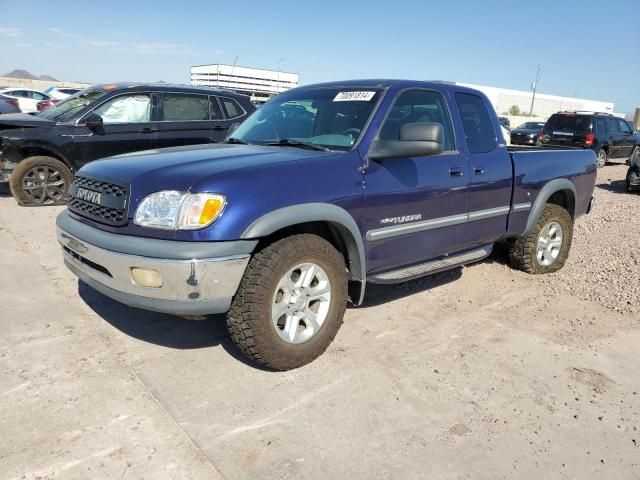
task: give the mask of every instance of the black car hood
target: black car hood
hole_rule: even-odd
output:
[[[14,114],[6,114],[0,115],[0,129],[11,127],[40,127],[55,126],[56,122],[51,120],[45,119],[35,115],[31,115],[24,113],[16,113]]]

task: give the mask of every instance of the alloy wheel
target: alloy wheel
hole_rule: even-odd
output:
[[[541,231],[537,241],[536,254],[537,263],[543,267],[548,267],[556,261],[562,247],[563,239],[563,232],[561,224],[555,221],[547,224]]]
[[[62,173],[55,168],[48,166],[36,166],[27,171],[22,180],[22,188],[26,197],[35,204],[51,204],[61,202],[66,194],[66,181]]]
[[[280,280],[276,288],[272,304],[272,323],[279,337],[286,342],[292,344],[298,344],[307,341],[318,333],[326,319],[331,305],[331,284],[328,276],[324,269],[315,263],[302,263],[290,269]]]

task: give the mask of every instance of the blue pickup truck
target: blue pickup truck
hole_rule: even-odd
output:
[[[71,187],[68,208],[57,217],[57,234],[67,266],[85,283],[111,298],[134,307],[189,317],[226,312],[231,339],[250,359],[269,368],[283,370],[299,367],[315,359],[327,348],[341,326],[347,303],[362,304],[367,283],[397,283],[481,260],[491,254],[495,242],[507,243],[512,266],[533,274],[551,273],[563,267],[571,246],[574,219],[590,211],[596,173],[596,155],[590,150],[507,149],[494,108],[481,92],[446,83],[392,80],[368,80],[327,83],[302,87],[278,95],[231,132],[225,143],[146,151],[93,162],[78,171]]]

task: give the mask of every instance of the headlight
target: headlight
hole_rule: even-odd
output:
[[[188,193],[177,191],[162,191],[147,195],[139,205],[134,216],[134,223],[145,227],[172,230],[192,230],[204,228],[214,222],[221,214],[226,203],[225,197],[219,194],[205,193]]]

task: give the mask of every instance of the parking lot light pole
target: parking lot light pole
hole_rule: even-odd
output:
[[[536,76],[536,78],[533,84],[532,85],[533,92],[532,99],[529,116],[531,117],[533,113],[534,104],[535,100],[536,92],[540,76],[542,65],[538,64]]]
[[[280,66],[281,62],[286,60],[286,58],[282,58],[278,60],[277,67],[277,81],[276,94],[279,94],[280,82]]]

